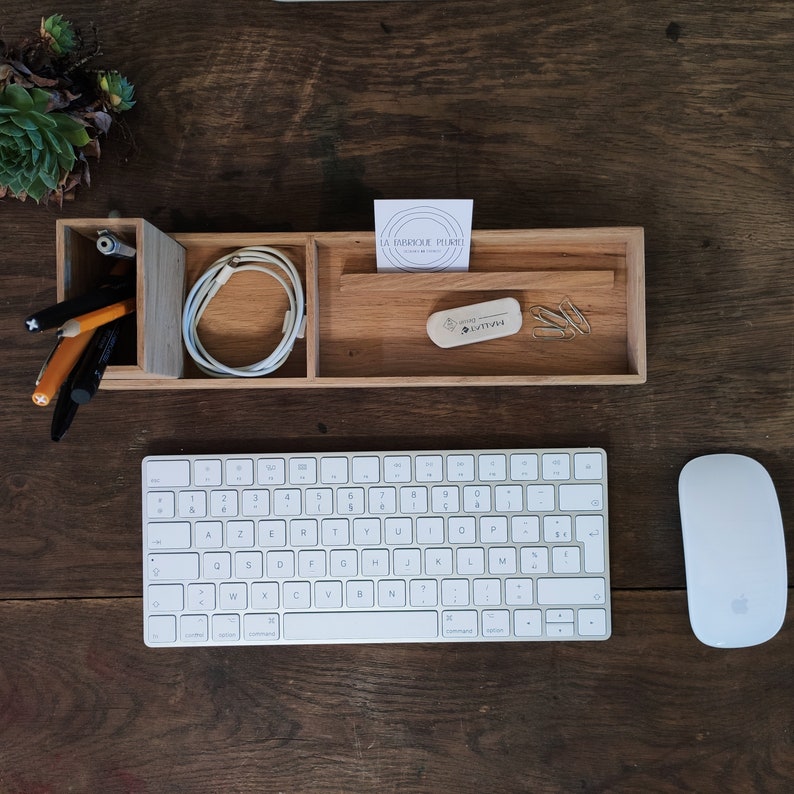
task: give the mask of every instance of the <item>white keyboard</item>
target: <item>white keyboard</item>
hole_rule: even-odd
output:
[[[151,647],[305,644],[319,643],[604,640],[611,632],[607,505],[606,453],[599,448],[290,454],[151,456],[142,461],[144,641]]]

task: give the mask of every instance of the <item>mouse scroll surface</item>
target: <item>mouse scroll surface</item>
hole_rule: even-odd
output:
[[[744,647],[759,644],[773,637],[782,626],[787,601],[787,572],[782,520],[774,485],[767,471],[757,461],[743,455],[717,454],[695,458],[684,466],[679,477],[679,493],[690,621],[695,635],[705,644],[717,647]]]

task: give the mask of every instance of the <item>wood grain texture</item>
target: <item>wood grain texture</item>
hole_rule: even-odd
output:
[[[794,784],[789,751],[794,695],[790,685],[791,631],[760,647],[727,652],[703,646],[690,634],[683,592],[617,593],[613,607],[615,631],[610,642],[591,644],[333,646],[152,651],[141,644],[139,598],[9,602],[0,606],[5,639],[0,698],[3,707],[0,788],[9,794],[35,791],[178,792],[342,791],[414,792],[701,791],[786,791]],[[31,630],[39,653],[30,655]]]
[[[792,332],[794,10],[788,0],[694,2],[461,0],[418,3],[135,2],[67,0],[56,9],[5,0],[2,36],[8,41],[36,28],[46,12],[98,26],[105,55],[95,64],[119,69],[135,83],[138,103],[127,117],[134,140],[113,132],[92,172],[92,185],[61,211],[5,200],[0,203],[0,519],[0,792],[395,791],[791,791],[792,611],[777,638],[755,650],[718,652],[699,645],[688,629],[676,488],[679,470],[695,454],[732,450],[756,457],[775,478],[786,528],[789,570],[794,570],[794,336]],[[455,388],[314,389],[267,392],[103,392],[85,407],[60,445],[49,442],[50,410],[33,406],[29,393],[51,339],[25,332],[23,319],[56,299],[56,218],[141,217],[171,234],[371,230],[373,198],[472,198],[475,229],[641,226],[645,231],[648,380],[643,385]],[[157,654],[140,643],[140,458],[155,453],[590,445],[608,449],[615,637],[600,645],[225,650]]]

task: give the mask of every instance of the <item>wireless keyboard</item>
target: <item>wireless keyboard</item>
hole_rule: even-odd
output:
[[[606,453],[598,448],[288,454],[151,456],[142,461],[144,641],[151,647],[305,644],[319,643],[604,640],[611,632],[607,505]]]

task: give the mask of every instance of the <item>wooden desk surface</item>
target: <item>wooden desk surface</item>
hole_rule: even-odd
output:
[[[99,26],[105,58],[136,84],[138,105],[129,115],[135,149],[116,134],[93,169],[93,186],[61,211],[6,200],[0,205],[0,306],[2,459],[0,465],[0,792],[476,792],[615,791],[782,792],[794,789],[794,605],[780,634],[760,647],[731,651],[705,648],[689,630],[676,491],[679,468],[694,455],[725,450],[753,455],[769,469],[778,486],[792,568],[794,541],[792,330],[794,13],[788,0],[673,3],[480,0],[416,3],[132,2],[70,0],[52,8],[6,0],[2,21],[8,41],[35,27],[44,12]],[[641,225],[646,233],[649,379],[643,387],[491,388],[224,393],[103,393],[85,408],[61,444],[49,442],[50,411],[33,406],[28,395],[48,344],[23,330],[22,318],[55,299],[55,218],[101,216],[112,210],[149,220],[167,232],[371,229],[375,197],[473,197],[477,229]],[[609,450],[614,636],[607,643],[149,650],[141,640],[139,462],[148,453],[589,444]]]

